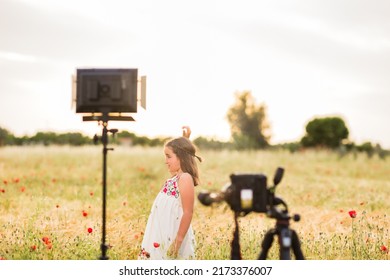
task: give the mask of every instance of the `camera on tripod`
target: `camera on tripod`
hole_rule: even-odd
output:
[[[238,173],[229,175],[231,182],[225,185],[220,192],[216,193],[203,191],[199,193],[198,198],[203,205],[207,206],[224,201],[227,203],[234,212],[246,215],[251,212],[266,213],[270,211],[275,202],[274,191],[275,187],[279,184],[283,176],[284,170],[283,168],[279,167],[276,171],[273,182],[273,186],[270,188],[267,187],[267,177],[262,174]],[[280,199],[275,198],[278,203]]]
[[[290,229],[290,219],[296,221],[300,221],[300,216],[296,214],[292,216],[289,216],[288,207],[284,200],[275,196],[276,187],[280,182],[284,173],[284,169],[280,167],[276,170],[273,180],[273,185],[267,188],[267,177],[262,174],[231,174],[230,177],[231,182],[225,185],[220,192],[208,192],[204,191],[199,193],[198,198],[201,203],[206,206],[225,201],[234,212],[235,226],[234,236],[231,245],[231,260],[241,259],[239,239],[239,225],[237,219],[239,215],[244,216],[251,212],[266,213],[268,217],[276,219],[275,227],[267,231],[265,235],[261,246],[262,248],[258,258],[260,260],[265,260],[272,245],[275,236],[277,236],[279,247],[279,253],[280,259],[287,260],[291,259],[291,249],[297,259],[303,260],[304,258],[300,245],[299,237],[293,229]]]

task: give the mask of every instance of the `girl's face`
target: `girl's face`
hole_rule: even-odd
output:
[[[164,149],[165,158],[165,162],[168,168],[168,171],[172,174],[170,175],[175,175],[180,172],[181,172],[180,160],[179,159],[173,151],[171,147],[169,147],[165,146]]]

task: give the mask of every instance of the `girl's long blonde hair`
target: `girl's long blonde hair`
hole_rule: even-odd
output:
[[[195,158],[197,158],[201,163],[202,159],[196,155],[196,147],[188,138],[184,137],[179,137],[170,140],[164,144],[166,147],[170,147],[175,155],[177,156],[180,162],[181,170],[188,173],[192,176],[195,187],[200,183],[198,167]]]

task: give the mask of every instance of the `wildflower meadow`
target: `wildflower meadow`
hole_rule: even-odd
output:
[[[261,173],[267,176],[270,186],[276,168],[280,166],[285,169],[285,176],[276,190],[276,195],[287,202],[291,214],[300,214],[300,222],[292,222],[291,226],[298,234],[305,259],[313,260],[390,260],[390,234],[390,160],[377,157],[368,158],[365,154],[340,156],[333,152],[322,150],[311,150],[292,153],[283,150],[267,151],[249,151],[241,152],[224,150],[220,151],[199,151],[204,160],[200,165],[201,184],[196,187],[196,194],[203,190],[218,191],[229,181],[229,174],[237,172]],[[83,147],[6,147],[0,148],[0,260],[91,260],[99,258],[102,233],[102,146]],[[107,256],[114,260],[128,260],[137,259],[140,252],[143,233],[151,206],[164,181],[169,175],[165,166],[162,148],[118,147],[108,153],[107,172],[107,215],[106,238],[108,246]],[[225,260],[230,258],[234,226],[233,212],[225,202],[207,207],[196,201],[193,222],[197,246],[197,260]],[[239,218],[241,251],[243,259],[257,259],[264,234],[275,225],[275,220],[267,217],[265,213],[252,213]],[[269,259],[278,259],[278,245],[275,241],[269,254]]]

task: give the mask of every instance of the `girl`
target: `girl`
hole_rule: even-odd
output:
[[[195,154],[196,148],[189,139],[191,132],[190,127],[183,127],[183,137],[176,138],[169,141],[164,145],[165,162],[172,177],[166,180],[161,190],[157,196],[152,206],[150,215],[148,219],[142,244],[142,249],[139,255],[139,259],[170,259],[174,258],[185,259],[195,259],[195,240],[191,224],[194,205],[194,186],[199,185],[199,175],[195,157],[200,161],[202,159]]]

